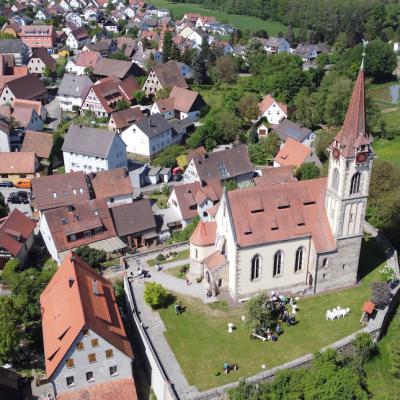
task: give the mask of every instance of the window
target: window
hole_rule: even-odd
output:
[[[77,194],[77,190],[75,189],[73,189],[73,194],[76,195]]]
[[[255,255],[252,259],[251,264],[251,281],[252,281],[259,278],[260,266],[260,257],[259,255]]]
[[[92,347],[97,347],[98,345],[98,339],[92,339],[91,342]]]
[[[92,371],[88,372],[86,372],[86,378],[87,382],[93,382],[94,380],[94,376]]]
[[[275,254],[274,258],[273,275],[273,277],[276,277],[281,275],[282,261],[282,253],[283,252],[279,251]]]
[[[92,353],[88,355],[88,359],[90,363],[96,362],[96,354],[94,353]]]
[[[198,256],[198,249],[195,249],[195,257],[197,260]]]
[[[70,238],[70,241],[75,241],[76,239],[76,235],[75,234],[71,234],[69,238]]]
[[[338,190],[339,184],[339,173],[337,168],[336,167],[333,171],[332,176],[332,185],[331,185],[334,190]]]
[[[86,238],[91,237],[91,231],[85,231],[84,234],[85,239]]]
[[[114,376],[118,375],[117,368],[117,366],[111,366],[110,368],[109,366],[110,376]]]
[[[73,368],[74,366],[74,360],[71,358],[67,360],[66,363],[67,368]]]
[[[360,189],[361,174],[362,173],[358,172],[354,174],[351,180],[351,182],[350,195],[354,194],[359,193]]]
[[[113,350],[111,349],[109,349],[105,351],[106,357],[107,358],[112,358],[113,356]]]
[[[57,198],[57,193],[53,192],[53,194],[52,192],[53,198]]]
[[[72,376],[68,376],[70,377],[66,377],[66,382],[68,387],[74,386],[75,385],[74,381],[74,377]]]
[[[295,266],[295,272],[301,271],[302,270],[303,258],[303,248],[301,247],[296,251]]]
[[[79,342],[77,345],[77,350],[82,351],[80,350],[84,350],[84,346],[83,342]]]

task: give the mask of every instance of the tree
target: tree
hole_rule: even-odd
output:
[[[269,133],[266,138],[261,138],[258,143],[252,143],[248,145],[249,156],[252,163],[259,165],[267,165],[268,162],[274,158],[277,153],[279,149],[280,140],[278,136],[274,133]]]
[[[155,95],[156,100],[164,99],[168,98],[172,89],[171,87],[165,87],[160,90],[157,91],[156,96]]]
[[[47,78],[53,78],[54,74],[55,73],[46,66],[45,67],[43,71],[42,75]]]
[[[74,252],[86,262],[94,268],[100,268],[102,263],[106,260],[106,252],[102,250],[99,250],[88,247],[90,246],[84,245],[86,246],[81,246]]]
[[[153,164],[159,166],[163,167],[172,168],[177,166],[177,157],[181,156],[181,155],[185,154],[185,150],[183,146],[177,145],[170,145],[157,154],[157,155],[153,160]]]
[[[130,102],[124,99],[120,99],[116,104],[116,110],[119,111],[125,110],[130,108],[131,104]]]
[[[356,352],[356,356],[360,358],[362,364],[370,359],[374,353],[376,349],[376,345],[369,334],[365,332],[359,333],[353,341],[352,344]]]
[[[297,174],[296,172],[297,179],[301,180],[305,180],[314,179],[320,176],[320,171],[319,169],[314,163],[310,162],[304,162],[297,170]]]
[[[222,81],[228,83],[232,83],[236,81],[237,80],[237,76],[236,65],[232,56],[226,56],[220,57],[216,59],[216,68],[220,76]]]
[[[198,55],[193,58],[192,66],[193,72],[193,78],[195,83],[198,84],[202,84],[206,83],[207,79],[207,70],[206,61],[203,52],[201,51]]]
[[[6,283],[6,284],[11,286],[14,280],[15,274],[16,276],[18,269],[19,271],[19,260],[16,258],[12,259],[11,259],[6,263],[1,275],[2,280]]]
[[[171,299],[171,295],[162,285],[155,282],[149,282],[145,284],[144,298],[146,303],[150,305],[153,309],[157,309],[162,308],[167,306]]]
[[[256,119],[259,113],[258,100],[257,96],[256,95],[252,93],[248,93],[241,97],[238,103],[237,107],[240,115],[245,119],[249,121]]]
[[[167,31],[164,35],[163,41],[162,52],[162,62],[164,63],[168,61],[172,58],[173,42],[172,32],[171,31]]]
[[[229,143],[233,141],[238,138],[241,130],[241,122],[239,118],[232,112],[226,109],[219,111],[214,115],[215,121],[216,135],[221,136],[224,143]],[[211,114],[210,118],[214,117]]]
[[[257,331],[261,331],[265,330],[269,328],[274,328],[276,323],[277,313],[271,305],[271,303],[268,297],[265,293],[259,293],[254,296],[248,301],[246,309],[246,320],[249,327],[253,330]]]
[[[247,61],[250,66],[251,67],[254,62],[254,60],[256,60],[258,56],[266,54],[262,43],[259,39],[255,38],[251,38],[247,43],[245,57]]]
[[[108,58],[118,60],[128,61],[129,59],[129,57],[125,55],[126,54],[122,51],[116,51],[112,53],[108,56]]]
[[[56,62],[56,67],[55,69],[56,75],[58,78],[62,78],[64,74],[65,70],[65,67],[67,62],[67,58],[65,57],[59,57]]]
[[[1,296],[0,299],[0,363],[3,364],[11,361],[14,355],[17,351],[18,346],[19,342],[18,323],[17,318],[18,312],[16,311],[14,302],[12,298],[7,296]]]
[[[303,87],[298,93],[294,99],[294,105],[296,110],[295,113],[295,117],[296,121],[307,127],[311,128],[316,124],[317,120],[315,113],[316,105],[316,98],[312,94],[308,87]]]
[[[238,185],[235,180],[231,179],[226,181],[225,181],[223,185],[227,192],[228,191],[234,190],[238,188]]]
[[[139,90],[134,93],[134,97],[137,103],[142,105],[146,103],[147,97],[145,92]]]
[[[316,152],[317,157],[323,162],[327,160],[328,160],[328,158],[329,154],[327,150],[331,144],[332,144],[333,140],[337,134],[337,129],[326,129],[322,130],[322,129],[316,132],[317,133],[316,138],[314,142],[314,145]]]
[[[5,201],[4,196],[1,192],[0,195],[0,218],[6,217],[8,214],[9,210],[8,206]]]

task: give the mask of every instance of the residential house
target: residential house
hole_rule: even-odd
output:
[[[278,125],[274,126],[274,131],[284,143],[289,137],[297,141],[310,147],[312,147],[316,136],[314,132],[307,128],[299,124],[287,119],[283,119]]]
[[[0,30],[1,33],[7,34],[13,37],[13,38],[17,38],[19,33],[21,30],[21,26],[18,24],[14,22],[8,22],[3,25]]]
[[[93,70],[93,74],[99,78],[109,77],[113,76],[121,79],[125,79],[131,76],[139,76],[143,75],[143,71],[134,63],[128,61],[111,59],[105,58],[101,58],[95,65]]]
[[[15,208],[7,217],[0,219],[0,269],[3,269],[8,260],[16,258],[22,263],[24,262],[34,242],[34,229],[36,225],[36,222],[25,216],[22,212]]]
[[[143,85],[143,89],[147,95],[155,95],[155,93],[162,89],[171,88],[175,86],[183,88],[187,88],[188,86],[185,79],[181,73],[178,64],[174,61],[168,61],[168,62],[155,67],[150,71],[149,75]]]
[[[185,13],[182,19],[182,21],[188,21],[193,24],[196,24],[197,20],[202,16],[198,13]]]
[[[108,207],[112,207],[119,204],[131,203],[133,200],[133,188],[129,176],[129,171],[125,168],[116,168],[116,169],[94,172],[90,173],[88,176],[92,190],[96,198],[106,199]]]
[[[115,111],[118,101],[126,101],[131,102],[134,98],[134,93],[140,88],[133,76],[130,76],[122,81],[114,76],[112,76],[107,78],[101,79],[93,84],[88,93],[82,105],[82,112],[89,110],[99,117],[108,116]]]
[[[83,20],[81,16],[77,13],[75,12],[71,12],[67,14],[66,13],[65,20],[68,23],[72,23],[78,28],[83,26]]]
[[[56,67],[56,61],[52,58],[45,47],[41,47],[39,48],[32,48],[32,55],[30,59],[28,64],[28,68],[30,73],[43,74],[46,67],[50,72],[54,72]]]
[[[20,400],[26,396],[31,398],[31,378],[24,376],[17,372],[12,369],[0,367],[0,390],[5,399],[10,400]]]
[[[41,110],[42,106],[41,102],[35,102],[22,100],[18,100],[13,101],[12,107],[13,109],[12,113],[12,117],[18,127],[24,130],[30,130],[39,131],[43,128],[44,122],[38,112]]]
[[[99,14],[99,10],[95,7],[93,5],[89,5],[84,9],[83,14],[84,18],[86,22],[97,21]]]
[[[20,151],[23,152],[34,152],[38,158],[39,162],[43,164],[49,164],[50,157],[53,147],[53,135],[50,133],[30,131],[29,130],[25,132],[23,142]]]
[[[126,144],[128,152],[150,158],[160,151],[172,144],[179,142],[173,137],[171,124],[164,118],[162,114],[154,114],[137,121],[121,133],[121,137]]]
[[[65,70],[66,72],[73,73],[79,75],[83,75],[87,74],[88,69],[93,70],[98,61],[102,58],[101,54],[98,52],[91,51],[83,51],[76,56],[69,59],[66,65]]]
[[[246,145],[233,145],[232,147],[224,150],[216,151],[210,153],[206,153],[202,156],[192,158],[187,168],[184,173],[184,182],[189,183],[203,180],[207,182],[211,179],[218,179],[221,181],[228,181],[232,180],[237,183],[248,182],[253,176],[254,169],[249,157]]]
[[[288,137],[286,141],[281,147],[274,159],[274,167],[280,167],[291,166],[297,168],[299,168],[304,162],[313,163],[320,168],[322,168],[322,165],[312,148],[297,141],[289,137]]]
[[[303,62],[307,64],[312,64],[320,54],[325,53],[325,54],[329,53],[329,49],[327,45],[323,43],[320,43],[316,44],[299,44],[293,52],[296,56],[297,55],[302,58]]]
[[[37,114],[44,123],[47,117],[47,113],[46,109],[40,101],[32,100],[17,99],[13,101],[12,106],[13,110],[14,110],[20,106],[29,106],[33,107]]]
[[[177,64],[179,68],[181,73],[185,79],[192,79],[193,77],[193,69],[188,65],[182,62],[177,62]]]
[[[222,185],[218,179],[213,179],[206,182],[203,180],[174,186],[168,200],[168,206],[172,208],[178,216],[183,228],[193,221],[195,217],[199,216],[202,221],[209,221],[213,219],[218,208],[219,201],[222,196]]]
[[[263,118],[267,119],[268,123],[273,124],[279,124],[283,119],[287,118],[287,105],[283,103],[277,101],[273,98],[271,94],[267,94],[261,101],[258,106],[259,106],[259,119]]]
[[[65,137],[62,149],[66,174],[72,171],[83,171],[86,173],[108,170],[116,168],[127,167],[127,161],[126,146],[122,139],[116,134],[107,130],[71,125]]]
[[[22,65],[27,65],[30,55],[30,50],[28,46],[20,39],[0,39],[0,53],[4,56],[12,56],[14,60],[15,65],[21,66]]]
[[[117,51],[117,46],[115,40],[111,38],[99,38],[95,35],[92,40],[91,43],[86,44],[83,48],[82,50],[85,51],[89,50],[99,52],[103,57],[107,57],[111,54]],[[98,35],[105,35],[105,32],[108,36],[112,34],[106,32],[107,31],[103,31]]]
[[[80,27],[70,32],[66,40],[66,45],[69,49],[76,50],[81,49],[90,42],[90,38],[87,32],[84,27]]]
[[[36,48],[41,47],[50,49],[54,47],[56,37],[55,28],[51,25],[27,25],[23,26],[19,35],[22,41],[28,46],[32,48]]]
[[[158,51],[154,49],[145,49],[143,50],[139,44],[139,48],[135,53],[132,58],[132,62],[138,65],[141,69],[145,70],[147,65],[151,58],[154,58],[154,60],[157,64],[161,64],[162,62],[162,54]]]
[[[50,15],[48,13],[46,9],[39,9],[35,16],[35,20],[42,21],[46,21],[44,20],[50,19]]]
[[[114,33],[118,33],[118,23],[112,20],[113,19],[108,19],[107,21],[102,24],[104,29],[109,32]]]
[[[14,183],[22,179],[31,179],[35,177],[40,165],[35,153],[31,152],[11,152],[9,153],[1,153],[0,162],[0,178],[3,180],[10,180]]]
[[[109,210],[105,199],[95,199],[77,203],[70,203],[66,206],[50,209],[43,212],[40,221],[40,231],[48,251],[54,260],[59,263],[63,261],[69,250],[72,250],[84,245],[103,250],[109,253],[122,249],[126,246],[117,237]]]
[[[194,122],[199,119],[201,111],[205,104],[198,92],[174,86],[172,89],[168,98],[157,100],[150,109],[151,114],[155,114],[159,113],[163,114],[166,119],[176,118],[182,120],[186,118],[190,118]]]
[[[138,400],[132,375],[133,352],[129,341],[115,296],[112,283],[104,278],[93,268],[72,252],[68,252],[62,264],[40,296],[42,323],[44,358],[47,379],[52,385],[58,399],[85,399],[89,400],[114,397],[123,400]],[[68,219],[66,226],[71,223]]]
[[[75,106],[80,109],[93,83],[89,77],[85,75],[75,75],[66,73],[63,77],[60,84],[58,92],[58,96],[60,107],[63,111],[73,111]]]
[[[118,205],[110,209],[116,231],[120,239],[124,241],[128,247],[132,249],[144,246],[149,246],[153,244],[157,237],[157,224],[152,209],[151,205],[148,199],[142,199],[128,204]]]
[[[204,16],[200,15],[197,19],[195,25],[196,28],[205,29],[205,25],[208,23],[212,23],[216,22],[216,18],[213,16]]]
[[[35,178],[31,180],[32,190],[32,204],[36,210],[41,212],[46,210],[66,206],[70,204],[88,201],[90,197],[85,174],[80,171],[64,174],[57,174]]]
[[[19,77],[27,75],[29,72],[27,66],[18,66],[14,65],[14,59],[12,55],[4,55],[0,54],[0,93],[7,82],[11,81]]]
[[[116,111],[112,113],[109,121],[108,128],[111,131],[120,134],[124,130],[137,121],[145,117],[140,108],[140,106],[136,106],[131,108],[119,111]]]
[[[291,52],[290,51],[290,45],[285,38],[269,37],[271,38],[265,39],[259,39],[262,43],[266,52],[270,54],[285,53]]]
[[[27,74],[29,75],[22,76],[6,83],[4,86],[0,96],[0,104],[11,104],[14,100],[18,99],[33,100],[37,100],[43,102],[47,101],[47,91],[43,83],[39,79],[36,74]]]

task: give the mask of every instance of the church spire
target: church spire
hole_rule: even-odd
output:
[[[347,158],[355,156],[356,150],[360,145],[369,144],[371,140],[366,128],[365,92],[364,65],[365,50],[366,42],[364,42],[364,47],[363,56],[360,68],[354,88],[344,122],[341,130],[336,137],[335,141],[341,150],[341,155]]]

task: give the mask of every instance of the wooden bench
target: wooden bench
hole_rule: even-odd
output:
[[[252,335],[254,337],[259,339],[263,341],[265,341],[268,339],[264,337],[253,332]]]

